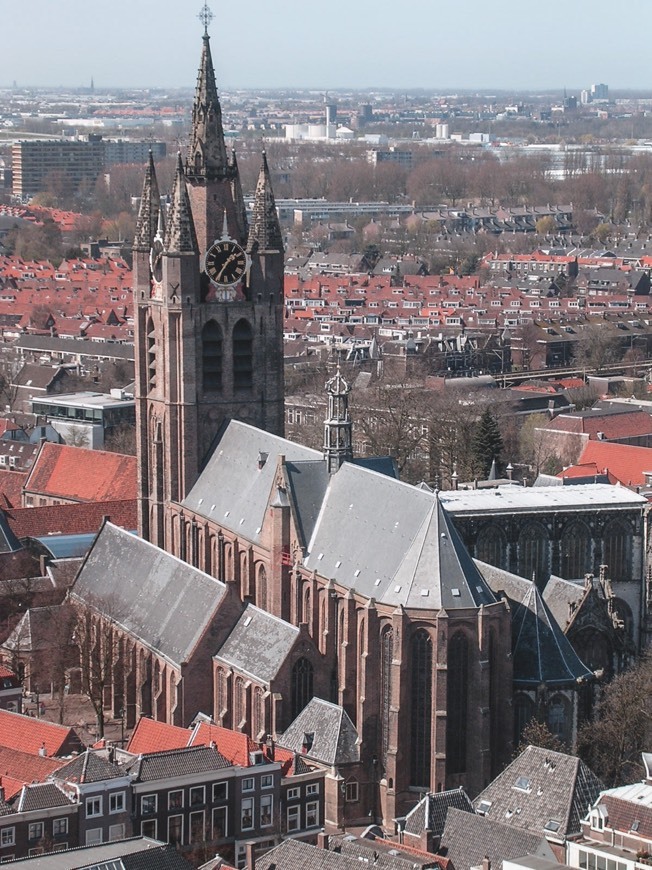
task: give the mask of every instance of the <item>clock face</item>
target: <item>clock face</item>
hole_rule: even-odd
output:
[[[150,253],[150,266],[153,278],[158,283],[160,283],[162,278],[162,268],[163,246],[161,239],[157,236],[154,240]]]
[[[204,268],[211,281],[218,287],[229,287],[237,283],[244,275],[247,269],[247,257],[245,251],[233,240],[223,239],[215,242],[206,253]]]

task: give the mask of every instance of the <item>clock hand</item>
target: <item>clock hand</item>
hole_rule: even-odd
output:
[[[217,281],[221,278],[225,270],[230,263],[235,259],[237,255],[231,254],[226,260],[223,265],[219,273],[218,272]]]

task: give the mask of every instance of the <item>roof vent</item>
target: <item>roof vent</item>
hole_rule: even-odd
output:
[[[258,456],[257,465],[258,463],[258,470],[262,470],[267,462],[269,454],[267,452],[259,451]]]
[[[454,587],[451,589],[451,593],[453,597],[460,597],[461,594],[459,588]]]
[[[303,754],[305,754],[310,751],[314,743],[314,732],[305,732],[303,738],[301,746],[301,750]]]

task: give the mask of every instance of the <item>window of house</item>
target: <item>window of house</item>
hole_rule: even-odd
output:
[[[39,855],[43,855],[44,851],[43,847],[36,847],[34,848],[30,848],[28,851],[28,856],[31,857]]]
[[[68,818],[54,818],[53,821],[53,836],[59,836],[64,835],[68,833]]]
[[[241,830],[251,830],[253,827],[253,818],[254,802],[253,798],[244,798],[241,803]]]
[[[249,777],[242,780],[242,792],[254,791],[254,777]]]
[[[116,813],[123,812],[125,808],[125,792],[120,792],[109,795],[109,813],[112,814]]]
[[[300,828],[300,806],[293,806],[287,808],[287,832],[298,831]]]
[[[205,815],[203,810],[190,813],[190,842],[193,843],[203,841],[205,837]]]
[[[85,845],[98,845],[102,843],[102,828],[94,828],[86,831],[85,841]]]
[[[29,825],[28,834],[28,838],[30,841],[35,840],[42,839],[44,831],[44,827],[43,822],[34,822]]]
[[[358,784],[357,780],[353,779],[346,782],[345,794],[345,798],[346,802],[357,802],[359,799],[359,791]]]
[[[270,826],[272,823],[273,807],[273,795],[265,795],[261,797],[260,804],[260,823],[261,827]]]
[[[228,811],[227,807],[220,807],[213,810],[212,819],[212,839],[218,839],[228,837]]]
[[[1,847],[14,845],[15,841],[15,827],[9,827],[7,828],[0,829],[0,845]]]
[[[181,845],[183,838],[183,815],[173,815],[168,818],[168,843],[175,845]]]
[[[213,802],[223,801],[228,798],[228,783],[226,782],[213,783]]]
[[[287,800],[295,800],[300,798],[301,791],[300,787],[295,787],[293,788],[289,788],[287,792]]]
[[[114,841],[121,840],[125,838],[125,827],[124,823],[109,826],[109,841]]]
[[[141,797],[141,814],[146,815],[154,813],[157,811],[157,795],[154,794],[150,795],[145,795]]]
[[[183,807],[183,790],[177,790],[168,792],[168,809],[171,810],[179,809]]]
[[[306,796],[315,795],[319,793],[319,783],[311,783],[306,786]]]
[[[102,797],[94,797],[86,799],[86,817],[89,818],[100,816],[102,815]]]
[[[157,824],[156,820],[146,820],[141,822],[141,836],[146,837],[153,839],[157,839]]]
[[[205,786],[198,786],[190,789],[190,806],[196,806],[201,805],[205,803]]]
[[[269,774],[261,776],[261,787],[264,789],[273,787],[273,776]]]
[[[316,801],[306,803],[306,828],[315,827],[319,825],[319,803]]]

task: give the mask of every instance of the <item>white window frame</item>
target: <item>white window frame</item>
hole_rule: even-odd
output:
[[[244,798],[241,800],[240,813],[240,826],[242,831],[249,831],[255,829],[254,820],[255,806],[253,798]],[[245,806],[248,805],[250,822],[252,822],[246,828],[244,824],[245,812]]]
[[[355,803],[359,801],[359,784],[356,779],[352,779],[347,781],[345,785],[345,801],[348,803]]]
[[[172,843],[171,839],[170,830],[170,824],[172,820],[181,819],[181,832],[179,841],[179,845],[183,844],[184,832],[184,813],[176,813],[176,814],[168,816],[167,825],[167,842]]]
[[[99,828],[94,828],[86,830],[85,839],[85,845],[98,845],[102,844],[103,840],[103,832],[101,827]]]
[[[141,815],[149,815],[157,813],[158,809],[158,794],[148,794],[146,795],[141,795],[140,804]],[[146,811],[144,807],[145,801],[149,801],[153,799],[153,809],[147,810]]]
[[[126,799],[126,794],[123,790],[122,792],[117,792],[110,794],[108,798],[109,804],[109,814],[115,814],[124,812],[126,804],[125,797]],[[120,798],[121,804],[119,807],[112,806],[116,800]]]
[[[251,792],[255,790],[255,781],[254,777],[247,777],[242,780],[242,793]]]
[[[176,789],[168,792],[168,811],[175,811],[184,808],[184,789]],[[181,794],[181,803],[172,805],[172,799],[174,795],[178,795]]]
[[[44,834],[44,821],[36,821],[28,824],[28,841],[31,842],[39,840],[43,838]],[[36,831],[40,829],[40,834],[32,833],[33,829]]]
[[[306,796],[317,795],[319,794],[319,783],[310,783],[306,785]]]
[[[301,804],[295,805],[287,808],[287,831],[288,833],[301,830],[301,815],[300,817]]]
[[[192,786],[189,790],[189,808],[195,807],[204,806],[206,802],[206,790],[205,786]],[[197,802],[193,802],[193,792],[201,793],[201,800]]]
[[[299,787],[288,788],[287,795],[287,800],[296,800],[300,799],[301,795],[301,788]]]
[[[273,794],[262,795],[259,802],[260,824],[260,828],[272,826],[273,822]],[[265,822],[263,820],[263,816],[264,808],[268,805],[269,807],[269,820]]]
[[[273,788],[273,774],[265,774],[261,776],[261,789]]]
[[[52,820],[52,828],[53,836],[60,836],[68,833],[68,817],[59,817]],[[61,826],[61,830],[56,830],[58,824]]]
[[[144,837],[148,837],[152,839],[158,839],[158,830],[157,819],[145,819],[141,820],[140,827],[140,836]],[[142,830],[144,826],[149,826],[153,824],[153,833],[146,833]]]
[[[206,817],[204,809],[189,811],[188,828],[189,843],[202,842],[206,839]],[[198,840],[195,840],[193,834],[193,817],[197,816],[201,816],[201,821],[200,836]]]
[[[306,828],[317,827],[319,826],[319,801],[311,801],[306,803],[305,816],[305,824]],[[313,824],[309,824],[309,814],[314,813],[315,820]]]
[[[223,801],[228,800],[228,796],[229,790],[227,781],[222,781],[213,783],[212,794],[212,799],[214,803]],[[221,798],[217,794],[218,789],[224,789],[224,794]]]
[[[86,818],[95,818],[103,816],[102,807],[102,796],[94,796],[86,799],[85,810]]]
[[[228,837],[229,822],[228,813],[228,806],[213,807],[211,818],[211,834],[214,840],[215,838],[215,814],[224,812],[224,834],[218,839],[223,839]]]
[[[120,822],[119,824],[109,825],[109,842],[113,842],[125,839],[125,824]],[[116,837],[116,833],[118,834]]]
[[[15,844],[15,826],[0,829],[0,847],[10,846]]]

